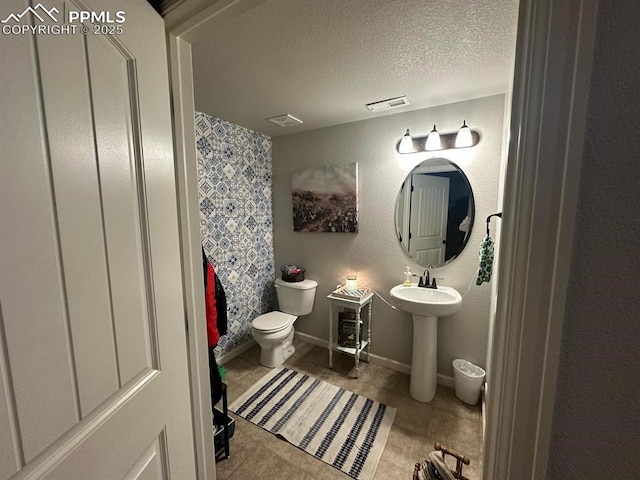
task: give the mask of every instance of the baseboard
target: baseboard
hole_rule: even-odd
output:
[[[328,348],[328,341],[321,339],[317,337],[302,333],[296,330],[294,334],[294,337],[301,340],[311,344],[325,348]]]
[[[411,370],[411,366],[388,358],[373,354],[370,354],[371,363],[377,364],[383,366],[392,370],[400,372],[409,375]]]
[[[370,354],[371,363],[383,366],[392,370],[400,372],[409,375],[411,370],[411,366],[392,359],[374,354]],[[252,339],[248,342],[222,355],[217,359],[218,364],[222,365],[256,345],[256,341]],[[320,338],[297,331],[295,331],[295,337],[308,343],[328,349],[328,341]],[[454,378],[441,374],[437,374],[437,383],[450,388],[454,388]]]
[[[258,343],[252,338],[249,342],[245,343],[226,353],[217,358],[217,362],[219,365],[223,365],[227,362],[243,353],[251,348]]]
[[[437,383],[440,385],[445,386],[450,388],[454,388],[454,377],[447,376],[442,374],[437,374]]]
[[[372,363],[383,366],[392,370],[407,374],[410,374],[411,366],[391,359],[374,354],[370,354],[371,362]],[[297,331],[295,331],[295,337],[308,343],[328,349],[328,340],[323,339]],[[437,374],[437,383],[447,387],[454,388],[454,378],[441,374]]]
[[[370,354],[371,363],[383,366],[392,370],[400,372],[409,375],[411,370],[411,366],[392,359],[374,354]],[[217,360],[218,364],[222,365],[256,345],[256,341],[252,339],[248,342],[220,356]],[[328,349],[328,341],[320,338],[297,331],[295,331],[295,337],[308,343]],[[437,384],[454,389],[454,378],[441,374],[437,374]],[[484,402],[484,394],[483,396],[483,404]]]

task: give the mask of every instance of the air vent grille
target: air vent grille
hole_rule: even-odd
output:
[[[410,100],[405,96],[388,99],[367,104],[366,103],[366,107],[371,111],[375,112],[387,110],[394,108],[398,108],[403,106],[410,105]]]
[[[303,121],[289,114],[283,114],[285,115],[274,116],[276,117],[267,118],[266,120],[282,127],[287,127],[302,124]]]

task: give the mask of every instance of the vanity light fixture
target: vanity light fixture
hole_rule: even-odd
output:
[[[480,140],[480,134],[476,131],[470,129],[465,120],[463,120],[463,124],[457,132],[447,133],[438,133],[435,124],[428,135],[416,136],[411,136],[408,128],[397,145],[397,151],[402,154],[407,154],[451,149],[472,147],[478,144]]]
[[[398,149],[400,153],[412,153],[414,150],[412,137],[411,137],[409,129],[407,129],[405,134],[402,138],[399,145]]]
[[[473,143],[471,131],[467,125],[465,120],[463,120],[463,124],[458,131],[455,141],[455,147],[460,148],[469,147],[473,145]]]
[[[432,130],[428,135],[425,146],[425,150],[431,151],[436,150],[441,150],[442,146],[440,136],[436,128],[435,123]]]

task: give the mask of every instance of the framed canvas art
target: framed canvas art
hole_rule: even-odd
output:
[[[301,170],[293,173],[292,178],[293,224],[295,232],[345,232],[356,233],[358,229],[358,166],[355,162],[345,165],[326,166]]]

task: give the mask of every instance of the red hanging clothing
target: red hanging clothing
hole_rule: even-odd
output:
[[[215,272],[212,265],[207,261],[207,277],[205,293],[205,301],[207,325],[208,347],[215,347],[218,343],[220,336],[217,325],[217,314],[215,292]]]

